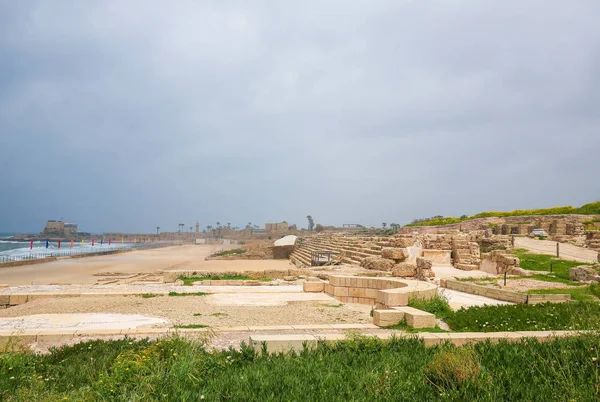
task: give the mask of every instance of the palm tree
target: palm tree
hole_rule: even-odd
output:
[[[159,234],[160,226],[158,226],[156,228],[157,232],[157,236]]]
[[[231,229],[231,223],[228,222],[227,224],[227,228],[230,229]]]
[[[217,228],[220,228],[221,226],[220,222],[216,222]]]
[[[189,228],[190,230],[190,234],[192,231],[193,227],[191,226]]]
[[[382,224],[383,229],[385,229],[387,225],[386,221],[385,223],[384,221]]]

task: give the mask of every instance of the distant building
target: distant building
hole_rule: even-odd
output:
[[[265,226],[265,232],[280,232],[295,231],[296,229],[296,225],[293,225],[289,226],[287,222],[285,221],[284,221],[280,223],[266,223]]]
[[[78,225],[74,223],[52,220],[48,220],[45,228],[41,233],[42,236],[70,237],[74,234],[78,232]]]

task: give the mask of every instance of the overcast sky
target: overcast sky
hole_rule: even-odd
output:
[[[600,2],[596,0],[408,1],[121,1],[0,0],[0,231],[41,231],[48,218],[78,222],[82,231],[152,232],[158,224],[164,231],[177,231],[177,223],[212,225],[217,221],[240,226],[285,220],[305,228],[308,213],[321,224],[358,224],[405,223],[420,216],[473,214],[482,211],[583,204],[600,199]]]

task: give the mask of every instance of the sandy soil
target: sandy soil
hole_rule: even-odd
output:
[[[112,313],[137,314],[167,319],[172,325],[197,324],[212,326],[269,325],[314,324],[371,323],[370,306],[341,304],[334,299],[318,301],[293,301],[281,306],[225,306],[212,304],[210,296],[192,296],[178,297],[160,296],[146,299],[138,296],[69,298],[57,299],[42,299],[0,311],[0,317],[14,317],[37,314],[66,313]]]
[[[507,279],[506,286],[505,288],[503,279],[499,279],[495,282],[479,282],[478,284],[485,286],[494,287],[500,287],[507,290],[519,291],[520,292],[525,292],[529,290],[550,289],[555,289],[572,288],[574,287],[562,283],[554,282],[541,281],[532,279],[522,278],[517,279]]]
[[[0,268],[0,282],[11,285],[42,284],[95,283],[98,279],[96,275],[104,273],[123,273],[127,274],[142,273],[150,273],[170,269],[206,270],[213,272],[279,270],[286,270],[292,267],[288,260],[272,260],[206,261],[205,257],[220,249],[234,246],[210,245],[187,245],[145,250],[137,250],[119,254],[71,259],[71,258],[46,263],[4,268]]]

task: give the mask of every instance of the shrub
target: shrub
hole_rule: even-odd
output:
[[[470,347],[459,348],[450,345],[436,353],[428,364],[425,371],[425,378],[433,384],[442,389],[450,389],[457,388],[469,382],[474,383],[477,379],[481,372],[481,367],[474,350]]]

